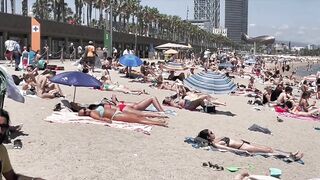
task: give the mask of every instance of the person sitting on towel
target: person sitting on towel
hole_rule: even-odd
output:
[[[316,101],[313,102],[313,104],[309,104],[308,100],[310,99],[311,93],[307,91],[302,93],[301,98],[298,104],[299,105],[295,105],[290,101],[289,100],[286,104],[289,108],[289,112],[296,115],[305,116],[313,116],[311,117],[319,116],[320,112],[320,108],[316,107]]]
[[[47,98],[51,99],[57,97],[63,97],[63,95],[59,85],[56,84],[51,82],[50,81],[49,79],[53,77],[56,73],[55,71],[47,71],[47,72],[37,76],[36,83],[36,89],[37,95],[41,98]]]

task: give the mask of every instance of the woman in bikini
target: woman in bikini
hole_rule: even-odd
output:
[[[210,104],[221,105],[226,106],[226,103],[222,103],[217,101],[214,101],[212,97],[208,95],[197,95],[193,93],[190,93],[182,99],[179,98],[167,97],[163,100],[163,104],[166,105],[182,109],[183,108],[192,111],[198,109],[196,108],[200,106],[204,107],[207,103],[204,101],[206,101]],[[196,95],[198,97],[193,97]]]
[[[123,85],[119,85],[118,83],[114,83],[111,81],[111,77],[108,70],[106,68],[103,72],[101,79],[100,77],[100,82],[104,84],[101,87],[102,90],[108,91],[112,91],[121,92],[127,94],[132,94],[136,95],[145,94],[149,94],[144,90],[134,90],[130,89],[127,87]]]
[[[111,107],[110,105],[106,105],[104,106],[99,106],[94,109],[84,108],[80,109],[78,113],[79,116],[89,116],[94,119],[107,122],[112,124],[112,121],[119,121],[133,123],[137,123],[149,125],[154,125],[167,127],[168,125],[167,121],[163,120],[152,120],[145,117],[139,116],[135,114],[122,111],[116,109]]]
[[[211,146],[221,149],[237,152],[259,153],[267,153],[271,155],[279,155],[279,154],[288,156],[294,159],[294,160],[298,160],[302,158],[304,153],[300,153],[298,150],[296,153],[288,153],[273,149],[273,148],[266,146],[254,144],[243,140],[240,141],[232,139],[228,137],[216,138],[215,134],[211,131],[209,129],[205,129],[201,131],[200,131],[197,137],[201,138],[208,141]]]
[[[310,116],[319,115],[320,111],[320,109],[315,106],[316,102],[315,100],[313,103],[314,104],[309,105],[308,99],[310,98],[311,93],[307,91],[302,93],[301,98],[298,105],[293,107],[293,108],[290,112],[293,114],[304,116]]]

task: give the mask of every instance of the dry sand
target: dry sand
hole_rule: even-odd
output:
[[[233,179],[237,173],[231,173],[226,170],[218,172],[211,169],[202,167],[202,162],[210,161],[226,167],[231,166],[245,167],[253,164],[253,170],[242,169],[238,172],[248,172],[252,174],[267,174],[270,167],[282,169],[282,179],[306,179],[320,176],[320,140],[320,132],[313,129],[319,127],[320,123],[290,119],[286,119],[281,123],[277,122],[275,113],[266,107],[259,111],[253,110],[251,105],[246,104],[249,98],[241,96],[234,96],[223,95],[217,96],[219,100],[227,102],[227,106],[217,108],[221,113],[212,115],[204,113],[176,109],[178,116],[169,118],[169,128],[154,127],[150,135],[119,129],[110,128],[98,125],[84,124],[57,124],[45,122],[44,118],[52,113],[53,106],[58,103],[60,99],[47,100],[38,98],[27,98],[24,104],[18,103],[6,98],[4,108],[10,112],[12,124],[24,123],[23,130],[26,135],[17,137],[21,139],[24,147],[20,150],[11,149],[12,145],[7,145],[13,167],[16,172],[27,175],[41,177],[54,180],[59,179],[152,179],[219,179],[226,180]],[[237,139],[244,139],[248,141],[266,145],[288,151],[301,150],[305,155],[304,159],[305,165],[294,163],[289,164],[272,158],[254,157],[243,157],[230,153],[213,152],[193,148],[188,144],[183,142],[186,136],[196,136],[199,131],[206,128],[212,129],[219,136],[225,136]],[[105,92],[84,88],[78,88],[76,100],[82,103],[94,103],[105,97],[111,97],[112,92]],[[174,93],[169,91],[163,91],[149,88],[146,84],[134,83],[128,83],[128,79],[122,78],[115,72],[111,72],[113,80],[133,88],[146,89],[150,94],[162,100],[165,96]],[[268,135],[247,130],[254,123],[270,129],[274,135]],[[136,96],[119,93],[114,93],[121,99],[128,101],[137,101],[143,99],[149,95]],[[72,100],[73,87],[61,86],[68,99]],[[64,65],[67,71],[77,69],[67,60]],[[248,83],[248,79],[241,79],[235,81]],[[229,111],[236,116],[227,116]],[[11,74],[15,72],[10,68]]]

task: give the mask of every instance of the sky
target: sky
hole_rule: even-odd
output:
[[[275,36],[279,40],[294,41],[308,43],[320,44],[320,0],[249,0],[248,27],[248,34],[251,36],[270,35]],[[143,5],[157,7],[161,13],[177,15],[185,19],[187,16],[187,9],[189,9],[189,19],[193,19],[193,0],[141,0]],[[221,22],[224,21],[224,1],[222,0],[221,7]],[[224,25],[223,22],[220,24]]]
[[[320,44],[320,13],[319,9],[320,5],[320,0],[249,0],[248,29],[249,36],[271,35],[276,37],[277,40],[294,41],[307,43]],[[141,0],[141,4],[145,6],[157,7],[160,13],[179,16],[183,19],[187,19],[187,11],[189,8],[188,19],[193,19],[193,0]],[[224,0],[221,0],[221,25],[224,26]],[[74,7],[74,0],[64,0],[72,7]],[[21,9],[21,3],[17,3],[17,9]],[[35,0],[29,0],[29,4],[35,2]]]

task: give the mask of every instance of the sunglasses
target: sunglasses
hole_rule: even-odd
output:
[[[7,124],[0,124],[0,128],[4,130],[8,129],[9,127],[9,125]]]

